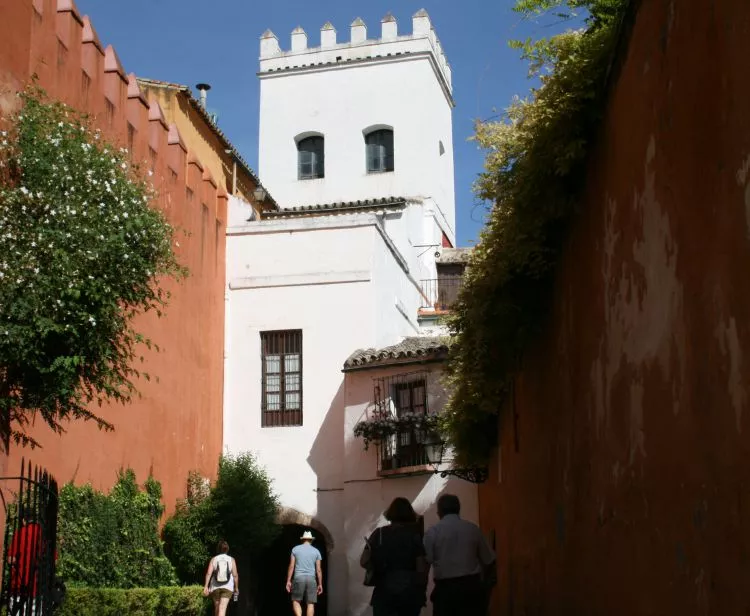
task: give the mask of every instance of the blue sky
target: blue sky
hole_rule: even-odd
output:
[[[483,154],[468,138],[472,135],[474,118],[489,118],[507,106],[513,95],[527,93],[531,85],[526,76],[527,66],[507,44],[508,39],[550,35],[548,27],[523,20],[511,10],[515,0],[329,0],[279,0],[263,2],[244,0],[76,0],[79,11],[90,16],[102,42],[115,47],[126,71],[145,77],[193,85],[204,81],[212,84],[208,106],[219,113],[219,125],[252,167],[257,169],[257,148],[259,88],[256,76],[260,36],[268,27],[276,33],[284,50],[289,48],[289,33],[299,24],[307,31],[311,46],[319,44],[319,28],[328,20],[337,28],[339,40],[347,41],[349,25],[357,15],[366,21],[370,37],[379,37],[381,18],[390,10],[398,20],[400,33],[411,33],[411,15],[421,8],[427,9],[451,65],[456,106],[453,121],[458,245],[468,245],[477,238],[486,209],[474,196],[470,187],[483,165]]]

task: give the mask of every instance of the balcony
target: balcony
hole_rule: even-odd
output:
[[[426,444],[428,434],[422,430],[408,430],[398,432],[388,437],[378,445],[378,474],[385,477],[391,476],[433,473],[433,466],[435,455],[433,451],[434,447]]]
[[[451,311],[458,297],[458,295],[463,284],[463,279],[462,275],[450,275],[432,279],[422,280],[421,283],[422,304],[420,310],[420,314],[433,313],[446,313]]]

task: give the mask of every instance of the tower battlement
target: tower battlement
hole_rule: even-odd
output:
[[[260,41],[260,75],[288,70],[325,67],[372,60],[381,60],[398,56],[429,55],[449,95],[452,91],[450,65],[427,12],[423,8],[412,16],[412,33],[399,35],[397,19],[389,12],[381,21],[381,34],[379,39],[368,39],[366,23],[358,17],[350,24],[350,41],[338,42],[336,29],[329,21],[322,26],[320,32],[320,47],[308,47],[308,34],[299,26],[291,32],[289,51],[282,50],[277,36],[269,30],[262,35]]]

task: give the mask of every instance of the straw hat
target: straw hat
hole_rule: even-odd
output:
[[[314,541],[314,538],[311,532],[312,531],[306,530],[308,531],[304,531],[303,535],[299,538],[302,540],[307,540]]]

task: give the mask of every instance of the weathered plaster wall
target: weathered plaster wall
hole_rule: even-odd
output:
[[[750,610],[749,564],[750,433],[748,423],[750,288],[746,283],[750,251],[750,86],[745,65],[750,49],[750,5],[744,0],[642,0],[591,165],[583,207],[564,255],[546,334],[526,356],[513,401],[502,413],[499,451],[492,466],[493,477],[480,490],[482,525],[496,534],[500,559],[500,582],[492,614],[644,614],[741,614]]]
[[[178,228],[179,258],[190,270],[189,279],[167,285],[174,297],[164,319],[149,316],[138,320],[136,327],[162,348],[160,353],[144,351],[146,371],[159,378],[137,383],[142,396],[126,407],[116,406],[95,410],[115,425],[114,433],[99,432],[93,424],[73,423],[62,436],[53,433],[37,422],[31,432],[44,448],[31,451],[12,447],[9,457],[0,457],[14,475],[23,455],[44,466],[60,481],[92,482],[96,487],[107,488],[115,481],[118,468],[131,465],[141,481],[151,472],[162,482],[166,507],[171,510],[177,498],[185,496],[187,473],[194,468],[210,478],[215,474],[222,443],[222,405],[226,190],[220,189],[197,157],[188,150],[175,125],[168,125],[158,104],[149,104],[132,77],[126,75],[112,47],[104,48],[89,20],[79,14],[72,0],[0,0],[0,113],[8,113],[17,102],[16,93],[34,73],[48,94],[92,115],[95,123],[110,139],[129,148],[134,159],[153,169],[160,207]]]

